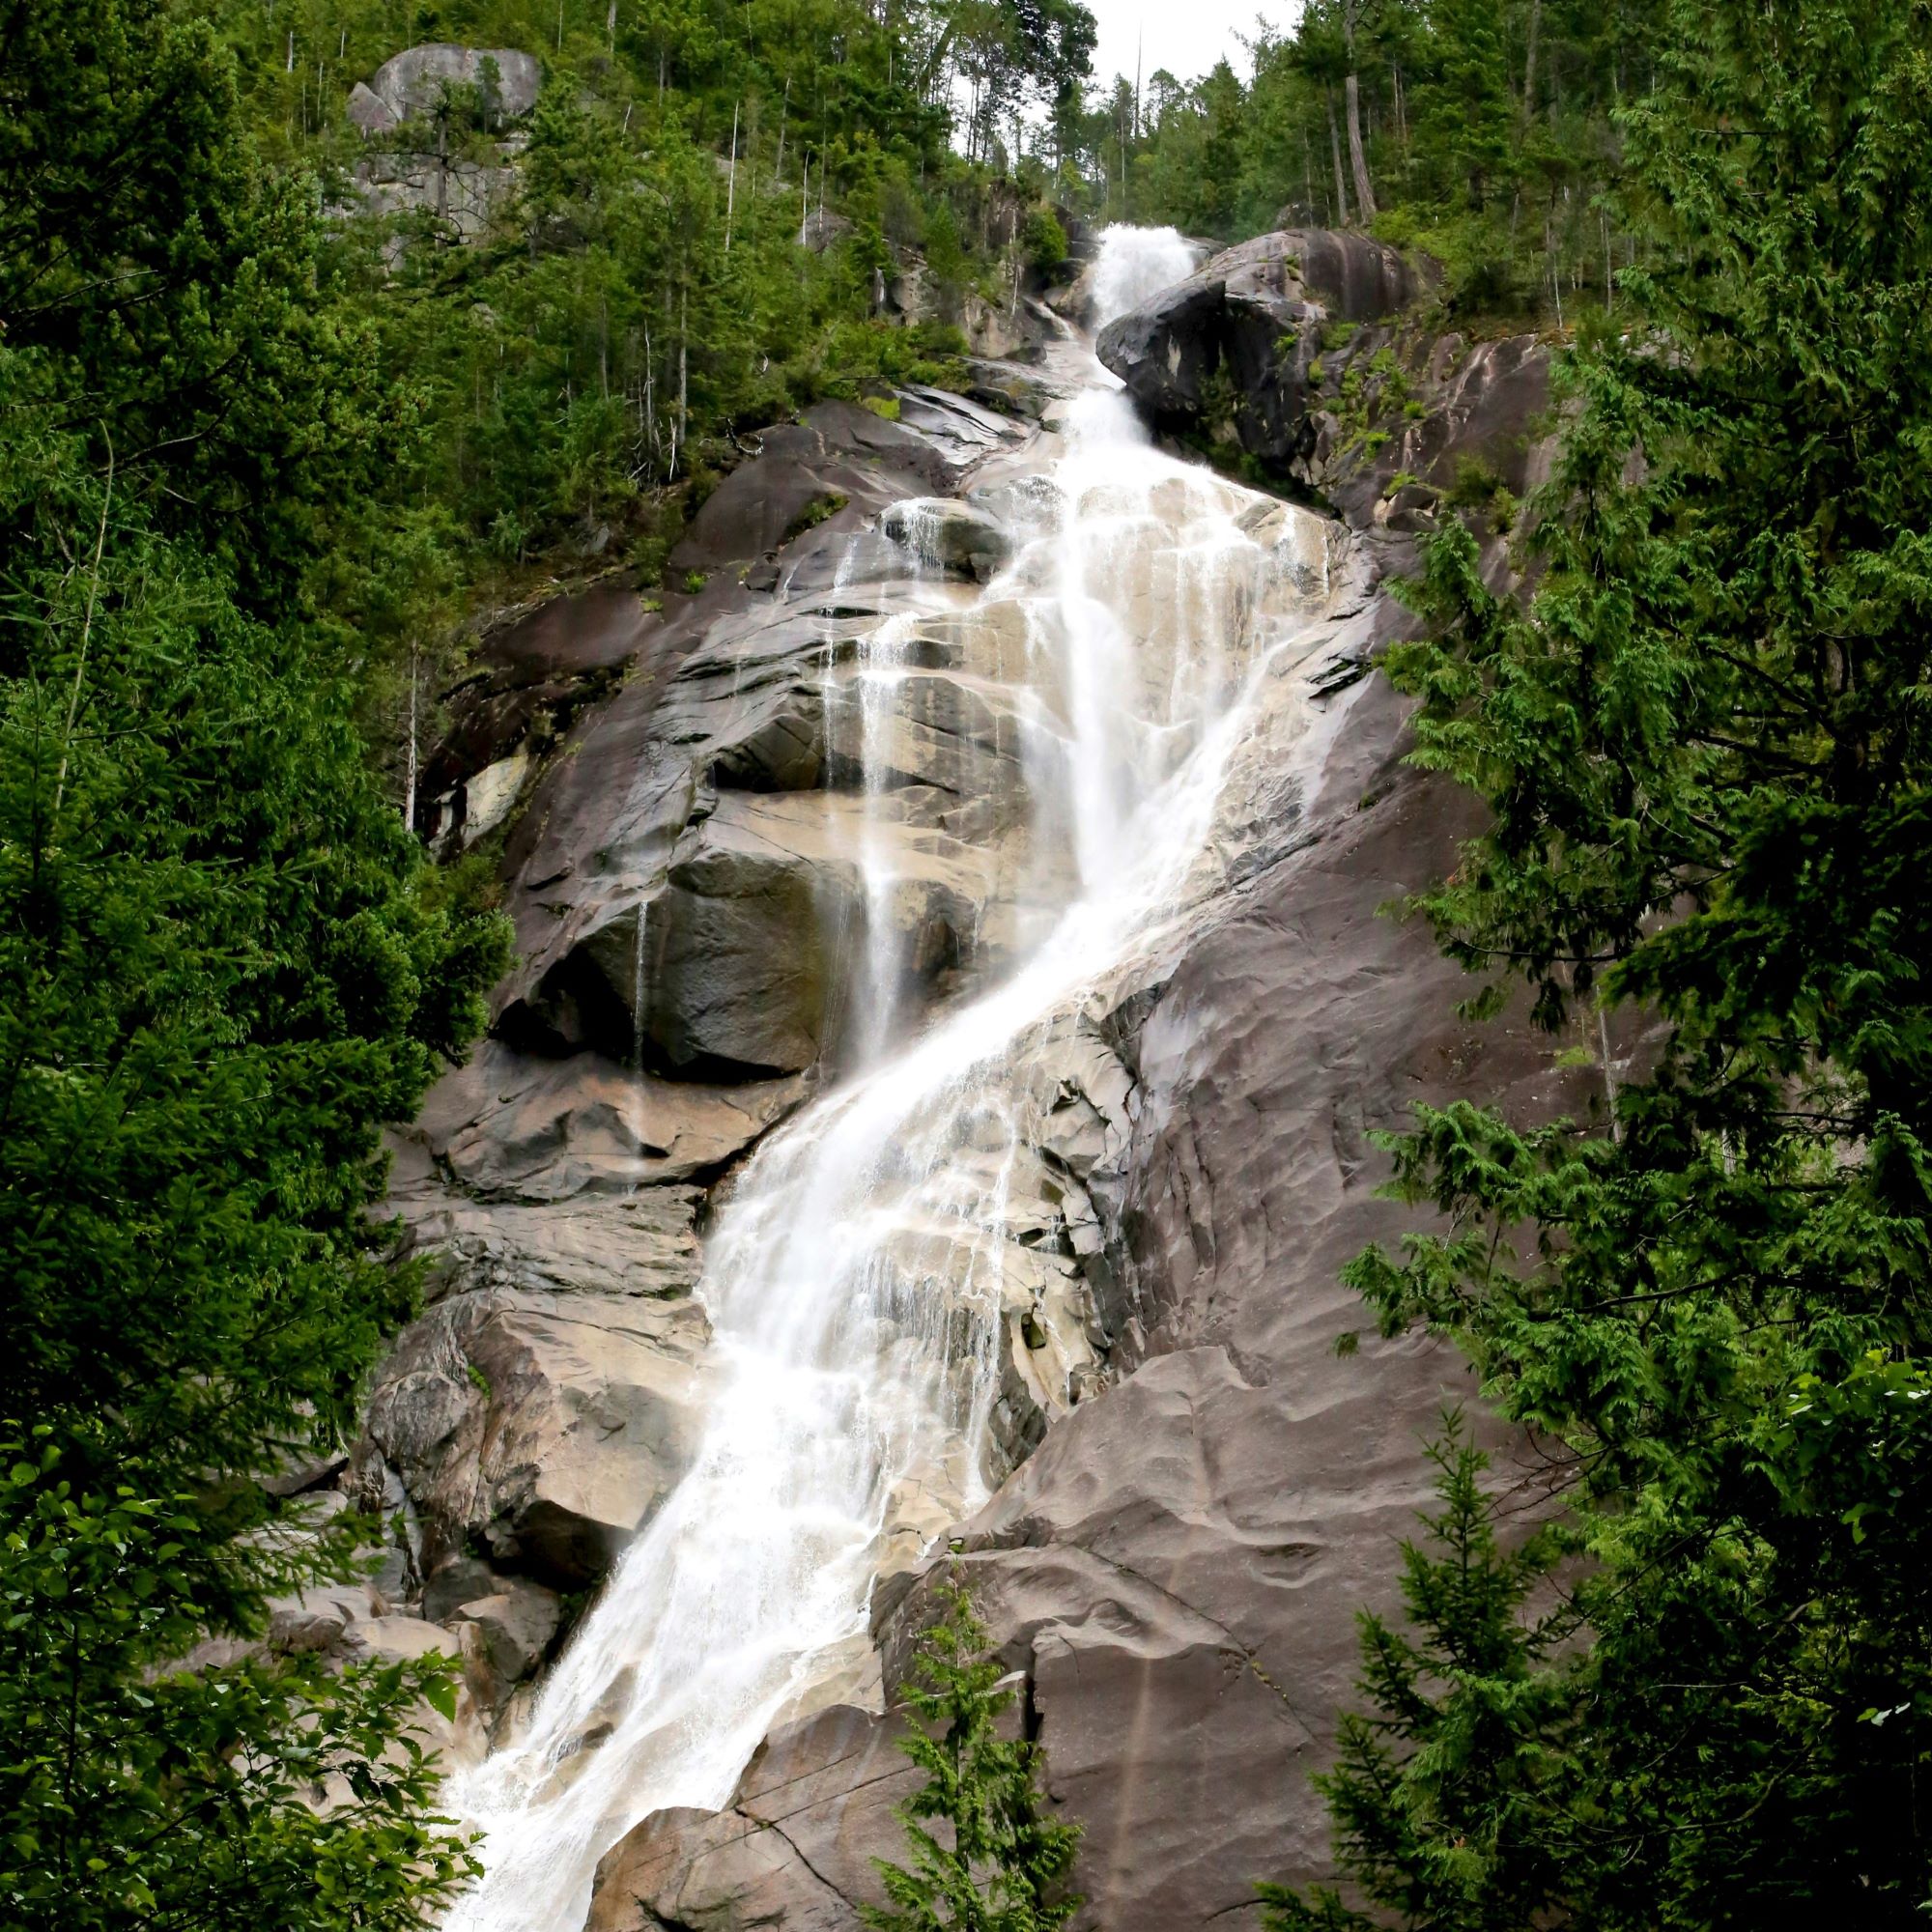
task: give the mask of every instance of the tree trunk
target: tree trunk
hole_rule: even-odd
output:
[[[1534,111],[1536,67],[1539,49],[1541,0],[1532,0],[1527,30],[1526,59],[1522,101],[1522,111],[1525,122],[1532,118]]]
[[[679,391],[678,398],[678,436],[673,447],[673,470],[675,468],[675,452],[679,443],[688,443],[689,431],[688,426],[688,287],[680,291]]]
[[[1336,202],[1335,211],[1335,226],[1346,227],[1350,225],[1349,202],[1346,189],[1339,131],[1335,112],[1332,88],[1324,89],[1331,146]]]
[[[1352,71],[1347,77],[1345,87],[1350,157],[1359,218],[1365,223],[1374,220],[1377,211],[1365,156],[1360,121],[1358,76]]]
[[[403,814],[406,828],[413,835],[418,770],[418,694],[419,676],[416,646],[411,648],[406,791]]]

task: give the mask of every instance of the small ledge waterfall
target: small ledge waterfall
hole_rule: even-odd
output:
[[[936,1009],[905,997],[887,839],[857,839],[867,931],[847,950],[848,1075],[764,1143],[730,1193],[710,1238],[700,1294],[712,1325],[710,1406],[694,1464],[616,1566],[517,1736],[450,1788],[451,1805],[484,1831],[487,1875],[451,1915],[452,1932],[580,1932],[597,1860],[642,1816],[669,1805],[721,1806],[772,1722],[814,1700],[862,1695],[868,1592],[883,1568],[906,1568],[947,1526],[972,1514],[998,1476],[990,1425],[1018,1316],[1038,1306],[1015,1217],[1039,1195],[1038,1134],[1055,1091],[1049,1049],[1120,975],[1225,880],[1230,863],[1215,810],[1232,759],[1256,754],[1256,717],[1268,712],[1268,757],[1292,759],[1321,735],[1295,669],[1330,603],[1328,526],[1157,452],[1084,345],[1060,350],[1065,420],[974,495],[1006,523],[1009,556],[984,588],[968,592],[908,565],[939,624],[902,613],[883,620],[860,657],[844,720],[868,822],[899,809],[889,773],[900,694],[939,654],[1016,746],[1021,831],[1002,848],[1003,938]],[[1103,321],[1189,272],[1192,258],[1176,234],[1113,229],[1094,276]],[[1073,1321],[1040,1339],[1031,1321],[1032,1373],[1061,1408],[1092,1350]]]

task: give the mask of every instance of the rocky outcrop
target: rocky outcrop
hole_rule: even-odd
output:
[[[532,1060],[494,1041],[434,1090],[414,1129],[396,1149],[391,1208],[404,1223],[405,1252],[429,1256],[429,1311],[407,1330],[375,1380],[351,1485],[367,1503],[400,1512],[411,1563],[405,1588],[431,1582],[442,1565],[469,1553],[567,1590],[593,1581],[689,1463],[699,1406],[706,1322],[694,1300],[703,1188],[798,1101],[797,1083],[773,1082],[723,1091],[651,1079],[597,1060]]]
[[[478,49],[448,43],[427,43],[409,48],[384,62],[367,83],[366,92],[388,112],[391,126],[421,118],[434,112],[448,90],[470,89],[476,92],[485,125],[494,127],[527,114],[534,107],[542,80],[541,63],[530,53],[505,48]]]
[[[503,1709],[553,1641],[552,1593],[593,1583],[689,1463],[701,1400],[708,1324],[693,1295],[709,1194],[801,1098],[843,1019],[830,1003],[832,947],[849,942],[864,894],[853,854],[863,788],[858,694],[863,639],[923,580],[945,581],[955,565],[885,514],[906,499],[939,503],[977,538],[958,556],[990,555],[994,521],[943,494],[1027,431],[1011,416],[937,390],[899,394],[897,421],[841,403],[767,433],[760,452],[710,495],[655,595],[616,578],[497,626],[465,683],[443,696],[454,725],[425,763],[419,830],[450,851],[497,831],[525,960],[499,994],[497,1036],[440,1084],[394,1151],[391,1201],[403,1259],[423,1258],[426,1307],[376,1376],[344,1490],[393,1524],[380,1598],[342,1617],[327,1641],[404,1609],[464,1658],[483,1719]],[[902,650],[907,699],[869,752],[895,802],[898,872],[889,905],[916,981],[938,980],[981,935],[1002,840],[1015,836],[1017,724],[979,674],[1013,640],[961,633],[932,611]],[[1012,1319],[1057,1334],[1058,1387],[1023,1344],[1000,1415],[1013,1459],[1039,1439],[1075,1363],[1090,1363],[1081,1263],[1028,1255]],[[907,1497],[903,1568],[946,1520],[945,1506]],[[1042,1206],[1041,1238],[1060,1239],[1061,1208]]]
[[[749,1766],[728,1807],[718,1814],[686,1809],[657,1813],[607,1859],[599,1872],[586,1932],[663,1932],[666,1927],[730,1928],[782,1925],[789,1932],[840,1932],[859,1923],[859,1905],[877,1898],[877,1880],[869,1859],[899,1831],[893,1808],[914,1790],[918,1778],[896,1747],[896,1725],[841,1705],[773,1733]]]
[[[938,391],[907,391],[895,423],[855,405],[830,403],[763,437],[760,454],[711,494],[671,557],[671,577],[698,586],[666,604],[637,638],[638,670],[550,767],[508,851],[521,963],[497,995],[502,1032],[550,1051],[592,1048],[679,1076],[761,1080],[815,1065],[843,1025],[829,962],[870,917],[854,862],[867,641],[885,616],[913,611],[905,586],[920,577],[920,554],[893,539],[888,513],[907,499],[931,497],[1023,434],[1012,419]],[[882,831],[896,852],[893,920],[910,936],[913,969],[928,986],[998,935],[983,925],[1001,832],[1015,798],[1016,722],[976,680],[991,643],[928,623],[895,648],[918,667],[918,690],[882,751],[900,823]]]
[[[1282,354],[1285,340],[1297,341],[1326,322],[1355,325],[1382,320],[1405,309],[1419,292],[1419,278],[1397,250],[1358,235],[1300,230],[1263,237],[1215,256],[1192,276],[1104,327],[1096,344],[1101,360],[1123,380],[1139,407],[1163,430],[1190,430],[1217,408],[1231,408],[1243,448],[1281,462],[1295,453],[1303,412],[1307,372]]]
[[[1461,980],[1422,928],[1385,910],[1443,875],[1475,822],[1460,794],[1403,766],[1405,708],[1381,684],[1350,681],[1404,616],[1373,584],[1407,549],[1373,477],[1379,451],[1341,450],[1320,409],[1305,420],[1325,477],[1344,481],[1366,574],[1354,614],[1333,637],[1325,751],[1309,784],[1283,792],[1266,745],[1254,746],[1229,802],[1226,885],[1151,969],[1115,986],[1095,1028],[1122,1083],[1106,1111],[1112,1138],[1094,1171],[1090,1250],[1117,1331],[1098,1396],[1057,1412],[986,1508],[950,1532],[953,1557],[887,1572],[874,1594],[873,1632],[887,1687],[904,1675],[938,1576],[962,1566],[1008,1665],[1022,1673],[1054,1800],[1087,1829],[1075,1884],[1088,1896],[1077,1926],[1126,1932],[1257,1921],[1254,1881],[1320,1877],[1328,1866],[1327,1821],[1307,1776],[1326,1761],[1338,1713],[1354,1701],[1357,1609],[1392,1606],[1395,1549],[1430,1494],[1423,1440],[1476,1393],[1465,1362],[1423,1334],[1338,1350],[1364,1322],[1342,1267],[1368,1240],[1396,1238],[1414,1215],[1378,1198],[1386,1164],[1370,1136],[1404,1124],[1412,1106],[1482,1091],[1520,1114],[1590,1114],[1602,1101],[1597,1076],[1517,1018],[1476,1027],[1456,1018]],[[600,1879],[598,1925],[858,1926],[857,1902],[822,1881],[818,1851],[747,1827],[756,1764],[724,1814],[661,1813],[612,1853]],[[1535,344],[1469,346],[1451,337],[1416,347],[1431,398],[1388,439],[1431,469],[1492,454],[1505,490],[1534,481],[1546,363]],[[1407,297],[1395,273],[1368,275],[1350,246],[1306,252],[1318,267],[1296,289],[1265,285],[1279,248],[1244,256],[1246,277],[1208,271],[1157,303],[1177,343],[1191,303],[1241,307],[1285,333],[1270,303],[1307,301],[1302,329],[1326,329],[1335,310],[1381,314]],[[781,1735],[789,1779],[855,1783],[891,1735],[894,1719],[846,1709]],[[1491,1428],[1500,1478],[1528,1511],[1544,1496],[1536,1462]],[[874,1857],[901,1854],[897,1823],[867,1803],[845,1826]],[[1399,325],[1361,323],[1365,367]]]
[[[1386,1167],[1369,1135],[1475,1088],[1520,1110],[1587,1114],[1600,1098],[1590,1073],[1560,1069],[1554,1044],[1518,1021],[1474,1027],[1455,1018],[1460,978],[1421,928],[1383,910],[1443,874],[1473,821],[1463,799],[1402,766],[1404,707],[1373,683],[1330,700],[1343,716],[1290,848],[1265,859],[1178,949],[1161,980],[1124,994],[1110,1025],[1133,1085],[1100,1239],[1123,1273],[1120,1301],[1149,1325],[1119,1386],[1064,1413],[982,1513],[952,1533],[978,1604],[1009,1665],[1025,1673],[1053,1799],[1087,1829],[1075,1884],[1089,1898],[1076,1925],[1127,1932],[1257,1921],[1253,1881],[1318,1876],[1327,1868],[1327,1825],[1307,1775],[1325,1762],[1337,1714],[1352,1702],[1358,1607],[1391,1607],[1395,1549],[1430,1494],[1422,1446],[1448,1406],[1473,1403],[1475,1385],[1458,1353],[1420,1335],[1337,1353],[1364,1314],[1339,1277],[1350,1255],[1411,1225],[1411,1213],[1378,1198]],[[766,1840],[756,1918],[724,1914],[701,1923],[857,1928],[858,1914],[829,1906],[804,1860]],[[712,1869],[719,1822],[668,1813],[644,1826],[656,1896],[671,1900]],[[903,1677],[939,1567],[882,1583],[873,1619],[888,1686]],[[1539,1496],[1540,1471],[1499,1441],[1503,1479]],[[1355,623],[1364,649],[1397,617],[1378,600]],[[873,1854],[899,1855],[897,1826],[876,1818]],[[806,1776],[831,1773],[805,1737]]]
[[[439,228],[452,240],[469,242],[481,236],[517,191],[517,168],[507,163],[493,165],[464,158],[448,159],[432,153],[400,151],[362,158],[352,175],[364,211],[379,217],[416,215],[433,217]]]
[[[1027,1036],[1009,1100],[1030,1133],[965,1149],[1004,1188],[987,1469],[998,1490],[967,1520],[951,1477],[908,1481],[890,1500],[868,1637],[771,1733],[722,1812],[660,1811],[605,1859],[590,1914],[596,1932],[852,1932],[878,1892],[870,1860],[903,1853],[893,1806],[912,1782],[883,1691],[902,1679],[945,1568],[962,1565],[1048,1760],[1051,1795],[1084,1826],[1082,1932],[1254,1923],[1252,1882],[1321,1873],[1327,1828],[1306,1775],[1324,1761],[1356,1668],[1354,1611],[1392,1603],[1395,1548],[1429,1492],[1422,1440],[1474,1388],[1462,1358],[1419,1335],[1337,1352],[1364,1317],[1339,1277],[1350,1255],[1408,1226],[1370,1136],[1473,1087],[1525,1112],[1591,1110],[1596,1077],[1513,1019],[1479,1028],[1457,1019],[1458,978],[1423,930],[1382,910],[1441,876],[1472,824],[1463,800],[1403,765],[1404,707],[1363,669],[1402,617],[1379,582],[1447,488],[1390,482],[1492,462],[1499,493],[1534,480],[1545,365],[1538,346],[1422,341],[1406,310],[1419,287],[1396,256],[1360,239],[1298,235],[1236,250],[1109,330],[1102,346],[1140,401],[1177,434],[1219,427],[1347,512],[1352,533],[1297,561],[1282,506],[1250,502],[1241,529],[1275,560],[1327,585],[1324,628],[1235,765],[1186,911],[1082,1005]],[[856,1018],[838,1005],[852,950],[889,920],[905,1000],[936,1006],[999,965],[1067,887],[1022,802],[1030,724],[1010,695],[1032,644],[1022,610],[981,590],[1021,528],[1050,527],[1061,506],[1014,459],[1032,430],[1005,408],[907,390],[897,419],[832,403],[779,430],[706,500],[651,598],[617,579],[497,634],[426,787],[447,839],[494,815],[521,960],[497,994],[493,1043],[439,1088],[396,1158],[403,1252],[428,1256],[428,1305],[379,1376],[348,1483],[396,1524],[384,1597],[346,1608],[330,1646],[401,1615],[460,1647],[475,1733],[510,1725],[557,1635],[556,1598],[593,1581],[687,1462],[704,1377],[705,1316],[691,1296],[709,1210],[763,1135],[838,1065]],[[957,1220],[926,1213],[879,1263],[913,1289],[964,1276]],[[1186,604],[1115,585],[1146,641],[1188,621]],[[1534,1500],[1535,1472],[1495,1436],[1501,1475]],[[892,886],[868,892],[853,858],[863,837]],[[1052,413],[1015,371],[980,377]]]
[[[462,95],[486,133],[497,134],[531,111],[541,87],[542,68],[535,56],[512,49],[476,49],[441,43],[412,47],[386,61],[366,83],[357,81],[347,99],[347,118],[367,138],[397,136],[357,161],[351,175],[361,208],[379,216],[429,215],[445,238],[468,242],[478,238],[515,194],[519,178],[512,156],[527,135],[520,128],[496,145],[494,161],[450,156],[447,135],[427,126],[448,99]]]
[[[1523,335],[1475,342],[1417,312],[1433,282],[1395,250],[1357,235],[1292,230],[1264,236],[1216,256],[1190,278],[1109,326],[1097,350],[1154,426],[1208,451],[1237,451],[1359,527],[1414,532],[1452,491],[1496,526],[1497,492],[1518,498],[1546,476],[1548,458],[1549,355],[1540,339]]]

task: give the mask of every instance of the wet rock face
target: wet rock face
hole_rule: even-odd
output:
[[[1082,1170],[1094,1217],[1069,1243],[1090,1264],[1091,1305],[1115,1326],[1107,1386],[1051,1417],[988,1505],[950,1535],[1004,1662],[1024,1673],[1052,1799],[1087,1830],[1076,1873],[1084,1932],[1167,1932],[1252,1918],[1257,1878],[1302,1882],[1328,1874],[1330,1827],[1308,1775],[1329,1762],[1337,1716],[1356,1703],[1358,1609],[1395,1610],[1395,1551],[1431,1494],[1422,1448],[1448,1404],[1474,1404],[1474,1381],[1459,1354],[1419,1333],[1338,1356],[1336,1340],[1366,1325],[1341,1270],[1368,1241],[1398,1239],[1414,1216],[1376,1194],[1388,1170],[1370,1134],[1406,1124],[1412,1107],[1482,1092],[1519,1114],[1589,1114],[1602,1095],[1520,1019],[1471,1028],[1453,1009],[1467,987],[1423,929],[1382,910],[1439,879],[1475,825],[1467,798],[1404,767],[1405,706],[1378,682],[1350,680],[1406,617],[1373,582],[1407,554],[1367,457],[1331,444],[1323,459],[1358,534],[1364,594],[1335,634],[1319,769],[1285,789],[1264,741],[1237,767],[1222,812],[1225,880],[1153,969],[1115,987],[1094,1030],[1122,1086],[1103,1106],[1070,1086],[1060,1171]],[[613,1851],[600,1877],[596,1926],[858,1927],[860,1901],[822,1882],[821,1845],[746,1833],[756,1764],[724,1813],[661,1813]],[[1533,344],[1467,346],[1450,337],[1418,352],[1433,385],[1404,446],[1432,465],[1493,451],[1511,489],[1534,480],[1546,367]],[[874,1857],[902,1858],[903,1833],[867,1795],[893,1719],[845,1709],[774,1737],[800,1789],[844,1788],[854,1808],[842,1830]],[[887,1688],[903,1680],[944,1566],[890,1567],[874,1594],[872,1629]],[[1541,1467],[1493,1429],[1498,1476],[1538,1506]],[[1339,307],[1388,300],[1390,283],[1353,284],[1338,267],[1327,286]],[[1198,287],[1165,304],[1170,318],[1208,298]],[[1149,384],[1177,382],[1171,347]]]
[[[1325,1867],[1328,1827],[1308,1784],[1351,1696],[1358,1606],[1391,1607],[1394,1549],[1429,1491],[1421,1444],[1444,1403],[1474,1394],[1461,1358],[1417,1337],[1335,1355],[1363,1316],[1339,1272],[1364,1242],[1401,1233],[1369,1133],[1472,1087],[1530,1109],[1587,1112],[1593,1095],[1520,1027],[1459,1024],[1457,977],[1423,932],[1379,912],[1441,875],[1471,824],[1462,800],[1401,767],[1403,708],[1360,668],[1401,618],[1376,581],[1404,549],[1366,455],[1338,432],[1318,459],[1355,528],[1293,564],[1334,589],[1310,727],[1306,675],[1285,676],[1234,767],[1213,832],[1171,929],[1081,1008],[1024,1039],[1012,1098],[1029,1137],[962,1148],[961,1167],[999,1167],[1008,1203],[993,1321],[988,1503],[963,1524],[957,1470],[919,1469],[888,1500],[869,1635],[767,1738],[725,1810],[649,1817],[605,1859],[588,1921],[597,1931],[847,1932],[879,1893],[870,1859],[904,1856],[894,1806],[914,1781],[882,1706],[931,1610],[932,1550],[952,1542],[1047,1755],[1051,1795],[1088,1829],[1078,1877],[1086,1932],[1153,1932],[1240,1919],[1258,1877],[1305,1879]],[[1051,526],[1063,508],[1009,460],[1027,432],[990,408],[908,393],[897,424],[839,404],[781,431],[703,506],[658,611],[620,582],[504,628],[437,773],[444,798],[529,748],[508,824],[503,888],[521,941],[488,1047],[440,1086],[397,1153],[393,1208],[427,1266],[427,1307],[378,1377],[347,1485],[390,1515],[397,1542],[377,1599],[289,1613],[287,1643],[445,1643],[463,1658],[469,1741],[511,1732],[556,1640],[558,1597],[591,1584],[691,1461],[708,1334],[694,1290],[709,1211],[761,1138],[815,1087],[858,1020],[837,998],[872,920],[890,921],[906,1001],[934,1003],[1002,963],[1069,890],[1034,864],[1056,835],[1024,807],[1039,725],[1007,690],[1033,644],[1019,607],[973,588],[1015,528]],[[1386,253],[1356,238],[1304,238],[1296,253],[1261,245],[1174,290],[1143,335],[1172,395],[1213,392],[1186,347],[1217,330],[1222,374],[1256,342],[1357,317],[1365,345],[1412,293]],[[1453,343],[1424,353],[1435,401],[1401,433],[1432,463],[1528,431],[1538,356]],[[1174,674],[1150,640],[1188,622],[1150,546],[1122,564],[1138,675]],[[932,1212],[880,1260],[913,1307],[961,1271],[958,1222]],[[1319,457],[1323,412],[1273,415],[1279,387],[1242,419]],[[1239,528],[1272,557],[1290,556],[1290,512],[1257,498]],[[891,853],[892,893],[868,899],[853,856],[863,831]]]
[[[1410,1217],[1376,1194],[1387,1168],[1367,1135],[1405,1123],[1410,1105],[1481,1090],[1522,1111],[1589,1112],[1585,1075],[1556,1071],[1549,1042],[1515,1023],[1469,1029],[1453,1015],[1463,987],[1425,932],[1380,911],[1441,874],[1474,821],[1461,797],[1400,767],[1404,712],[1382,686],[1365,684],[1331,701],[1344,714],[1292,849],[1276,852],[1179,946],[1168,975],[1125,999],[1114,1017],[1128,1138],[1094,1164],[1121,1228],[1122,1305],[1148,1327],[1127,1378],[1061,1416],[979,1517],[952,1532],[980,1609],[1009,1665],[1025,1671],[1053,1800],[1087,1829],[1075,1883],[1089,1900],[1076,1924],[1100,1932],[1164,1932],[1240,1920],[1258,1878],[1306,1880],[1327,1870],[1328,1822],[1307,1777],[1327,1761],[1337,1714],[1354,1703],[1357,1608],[1394,1608],[1394,1553],[1430,1493],[1422,1447],[1446,1404],[1474,1402],[1472,1378],[1457,1352],[1418,1335],[1337,1357],[1337,1336],[1363,1327],[1363,1309],[1339,1280],[1344,1263],[1371,1239],[1395,1239]],[[756,1886],[731,1891],[747,1791],[725,1812],[653,1818],[606,1861],[601,1926],[653,1925],[614,1902],[643,1897],[672,1924],[679,1898],[705,1900],[704,1925],[857,1928],[858,1911],[820,1890],[812,1848],[758,1838]],[[855,1767],[889,1737],[889,1720],[845,1714],[843,1732],[788,1736],[800,1786],[836,1776],[861,1801]],[[885,1684],[904,1678],[940,1567],[889,1577],[874,1603]],[[903,1856],[896,1822],[865,1806],[848,1826],[876,1857]],[[1535,1474],[1497,1440],[1505,1479],[1534,1487]],[[1375,605],[1359,620],[1365,639],[1397,615]]]
[[[866,724],[863,687],[881,622],[923,608],[908,592],[922,575],[921,557],[887,527],[893,507],[949,487],[990,453],[1018,444],[1023,427],[962,398],[912,391],[895,424],[850,404],[825,404],[762,439],[762,454],[716,489],[672,556],[672,580],[698,583],[647,627],[637,674],[572,737],[540,782],[508,851],[521,964],[497,994],[502,1034],[547,1052],[591,1049],[686,1079],[758,1080],[813,1065],[839,1027],[833,956],[860,942],[868,910],[852,858]],[[928,982],[957,964],[991,890],[985,851],[1011,810],[1015,732],[971,686],[985,659],[923,634],[904,644],[927,675],[926,692],[895,724],[889,783],[900,803],[897,923],[914,934],[913,971]]]
[[[503,868],[526,956],[498,997],[497,1035],[440,1083],[396,1149],[390,1209],[404,1224],[403,1254],[426,1258],[426,1307],[377,1375],[345,1487],[393,1521],[386,1597],[468,1646],[482,1711],[498,1710],[551,1641],[526,1593],[592,1584],[689,1464],[701,1400],[707,1321],[694,1298],[708,1194],[794,1106],[846,1016],[833,1000],[868,917],[889,919],[913,989],[933,986],[982,943],[1003,843],[1022,835],[1019,727],[996,679],[1025,646],[996,621],[962,630],[949,616],[951,555],[923,549],[886,514],[910,498],[929,507],[913,524],[971,530],[976,555],[1004,541],[995,518],[939,494],[1028,433],[1016,417],[919,389],[901,397],[901,422],[835,403],[765,437],[763,453],[715,491],[685,540],[666,592],[648,600],[617,579],[499,626],[468,685],[447,696],[455,728],[425,763],[423,831],[449,846],[471,842],[489,815],[509,823]],[[1065,1260],[1042,1181],[1041,1257],[1014,1294],[1043,1348],[1021,1348],[1003,1412],[1010,1457],[1037,1442],[1075,1362],[1090,1362],[1078,1262]],[[899,701],[867,723],[868,638],[897,617]],[[856,858],[862,813],[896,856],[891,896],[868,907]],[[945,1507],[908,1492],[898,1562],[910,1565],[947,1520]]]

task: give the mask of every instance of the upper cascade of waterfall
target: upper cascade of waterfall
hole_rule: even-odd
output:
[[[1093,280],[1093,323],[1096,330],[1191,274],[1197,265],[1198,249],[1173,227],[1146,228],[1116,224],[1102,231]]]
[[[866,1652],[869,1592],[889,1556],[901,1567],[981,1503],[1002,1475],[992,1426],[1005,1377],[1035,1377],[1047,1406],[1065,1409],[1096,1363],[1080,1314],[1040,1321],[1053,1258],[1021,1235],[1074,1180],[1040,1153],[1060,1084],[1049,1056],[1092,995],[1218,878],[1216,812],[1228,772],[1265,708],[1289,728],[1288,764],[1310,711],[1292,674],[1329,599],[1327,526],[1155,449],[1106,374],[1087,356],[1060,437],[971,496],[971,515],[1004,520],[1003,564],[972,592],[916,566],[899,609],[827,670],[850,695],[825,711],[846,741],[823,800],[828,838],[863,879],[866,932],[843,965],[863,1034],[850,1075],[763,1141],[712,1229],[699,1295],[711,1322],[709,1406],[693,1462],[611,1576],[515,1736],[450,1789],[451,1804],[485,1832],[485,1879],[454,1908],[448,1932],[580,1932],[597,1861],[644,1815],[672,1805],[722,1806],[771,1724]],[[894,749],[902,732],[928,730],[935,679],[944,679],[983,741],[1012,759],[1014,800],[1001,821],[981,830],[1015,916],[1010,943],[936,1011],[901,996],[907,966],[892,830],[916,807]],[[1096,279],[1103,317],[1187,274],[1193,254],[1177,232],[1112,228],[1103,237]],[[901,515],[914,554],[938,554],[931,507]]]

